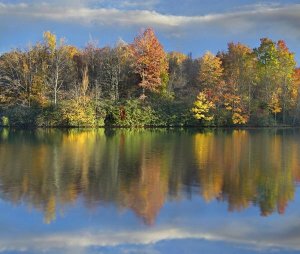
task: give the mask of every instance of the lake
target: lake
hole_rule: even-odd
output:
[[[258,129],[236,130],[229,129],[207,130],[167,130],[163,129],[135,130],[120,129],[116,130],[52,130],[27,131],[2,129],[0,133],[0,253],[128,253],[132,254],[143,253],[147,254],[168,253],[176,254],[189,253],[300,253],[300,247],[300,129]]]

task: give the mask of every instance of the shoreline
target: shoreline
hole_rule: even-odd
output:
[[[11,129],[26,130],[30,130],[45,129],[43,130],[52,129],[64,130],[71,129],[95,129],[93,130],[100,129],[126,129],[130,130],[135,129],[170,129],[228,129],[232,130],[263,129],[295,129],[300,128],[300,125],[287,125],[281,126],[283,125],[269,126],[101,126],[97,127],[87,126],[56,126],[42,127],[36,126],[38,127],[26,126],[4,126],[0,125],[0,129]]]

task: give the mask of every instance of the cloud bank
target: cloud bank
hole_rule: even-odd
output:
[[[126,27],[130,26],[139,27],[145,27],[150,26],[165,31],[177,29],[179,31],[184,31],[188,29],[197,31],[201,28],[206,27],[218,28],[233,33],[245,32],[257,29],[266,29],[281,30],[287,32],[292,32],[299,36],[300,32],[299,28],[300,24],[300,4],[280,5],[256,5],[241,9],[238,9],[231,12],[211,14],[196,16],[186,16],[166,14],[160,13],[154,10],[145,9],[141,10],[124,9],[125,6],[136,7],[148,7],[154,5],[156,1],[144,1],[142,4],[136,1],[125,1],[117,6],[124,8],[118,8],[114,7],[108,8],[93,6],[93,1],[88,1],[89,4],[83,4],[82,1],[73,1],[72,4],[66,4],[68,1],[63,2],[64,4],[55,5],[54,3],[39,3],[32,2],[31,4],[21,3],[14,4],[0,3],[0,21],[9,24],[11,19],[23,20],[26,22],[34,22],[45,21],[61,23],[70,23],[79,25],[108,26],[112,27],[117,26]]]
[[[290,221],[287,225],[280,224],[280,231],[272,231],[265,229],[260,231],[248,221],[248,223],[240,222],[231,225],[230,230],[220,227],[214,230],[210,229],[206,229],[189,228],[181,228],[170,226],[166,226],[149,230],[131,230],[107,231],[103,232],[94,230],[86,232],[76,232],[42,235],[24,235],[20,237],[16,236],[9,239],[1,237],[0,244],[0,253],[9,251],[46,252],[55,250],[73,253],[76,249],[80,253],[88,252],[88,248],[103,247],[110,247],[117,248],[118,246],[141,245],[145,249],[158,243],[164,241],[180,241],[190,239],[205,241],[211,243],[218,242],[238,246],[242,249],[244,248],[263,253],[271,250],[276,251],[285,250],[300,251],[299,234],[299,225],[292,225],[296,223]]]

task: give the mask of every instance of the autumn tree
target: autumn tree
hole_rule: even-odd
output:
[[[99,80],[103,92],[106,98],[108,98],[116,102],[119,98],[119,94],[120,74],[121,71],[119,55],[118,54],[117,49],[114,49],[107,47],[100,50],[101,59],[100,72],[101,76]]]
[[[168,54],[169,68],[169,74],[168,91],[172,92],[177,100],[188,102],[194,100],[196,95],[199,91],[198,77],[199,71],[199,63],[198,59],[193,59],[191,54],[185,54],[178,52],[173,51]]]
[[[104,123],[119,124],[120,111],[125,124],[131,125],[141,122],[145,114],[145,122],[155,125],[181,125],[193,123],[195,119],[212,122],[217,125],[248,124],[252,125],[295,124],[299,121],[300,103],[300,73],[296,66],[295,56],[283,40],[276,42],[266,38],[261,39],[259,47],[252,49],[240,43],[229,43],[226,51],[215,54],[208,52],[199,58],[193,58],[191,53],[185,54],[178,52],[165,53],[153,30],[149,28],[135,38],[131,45],[121,40],[114,46],[99,47],[95,42],[90,42],[82,49],[66,44],[63,39],[57,39],[55,34],[48,31],[44,33],[42,41],[23,49],[15,49],[0,55],[0,118],[6,117],[11,124],[29,122],[40,126],[65,125],[104,125]],[[144,99],[148,93],[152,95],[150,99],[143,103],[132,98]],[[15,118],[16,114],[23,116]]]
[[[297,119],[299,122],[300,108],[300,68],[296,68],[294,72],[293,79],[293,83],[294,89],[293,89],[295,93],[293,97],[295,101],[295,106],[293,112],[293,124],[296,124]]]
[[[135,38],[132,47],[132,53],[135,61],[134,66],[135,72],[139,75],[141,80],[139,85],[142,89],[142,97],[145,97],[145,89],[154,92],[158,92],[162,90],[165,85],[163,81],[166,80],[168,67],[167,57],[162,46],[155,35],[153,29],[148,28],[141,34]]]
[[[208,100],[207,96],[204,92],[200,92],[197,97],[197,99],[194,103],[194,107],[192,109],[193,114],[194,112],[194,116],[197,120],[201,120],[209,122],[213,120],[214,118],[214,116],[212,110],[215,109],[215,104],[211,101]]]
[[[226,106],[232,113],[232,119],[233,123],[238,124],[242,124],[247,123],[251,114],[251,108],[254,88],[256,80],[255,71],[255,64],[256,64],[253,52],[249,47],[240,43],[229,43],[227,51],[218,54],[222,61],[222,65],[224,69],[224,78],[226,86]]]
[[[101,58],[99,54],[100,49],[97,46],[97,42],[93,41],[89,42],[88,42],[87,46],[78,54],[74,57],[74,59],[76,66],[76,71],[77,73],[81,72],[80,76],[82,76],[82,70],[87,66],[88,71],[89,85],[89,86],[92,98],[97,102],[100,98],[102,92],[100,86],[99,77],[98,79],[99,73],[99,67]]]
[[[216,87],[219,85],[222,79],[223,73],[222,63],[220,58],[214,55],[210,52],[206,52],[204,56],[200,59],[200,64],[199,81],[202,87],[208,89]]]
[[[224,91],[225,85],[223,77],[223,73],[224,69],[223,70],[221,59],[210,52],[208,52],[199,60],[200,66],[198,77],[199,86],[201,91],[202,91],[206,94],[207,98],[213,102],[216,108],[216,116],[218,121],[223,105],[224,99]]]
[[[13,105],[22,105],[30,107],[34,104],[40,105],[46,103],[45,84],[45,78],[47,65],[44,60],[45,58],[45,53],[41,45],[38,44],[23,51],[15,50],[3,55],[0,60],[0,85],[5,98],[5,103]]]
[[[200,60],[200,67],[198,79],[200,84],[200,89],[203,90],[207,91],[207,93],[214,97],[214,100],[218,101],[223,92],[224,85],[223,76],[223,69],[221,59],[210,52],[207,52]]]
[[[296,94],[294,83],[294,71],[296,67],[296,63],[294,53],[290,52],[286,44],[282,39],[277,42],[278,60],[279,64],[278,73],[278,81],[280,82],[277,89],[280,89],[280,103],[282,106],[282,120],[284,124],[286,121],[286,116],[287,110],[295,106],[295,102],[294,98]]]
[[[133,75],[131,51],[128,44],[120,40],[114,48],[110,47],[99,48],[95,43],[89,43],[86,48],[82,52],[82,54],[76,57],[77,68],[82,69],[82,65],[87,65],[90,84],[90,92],[94,99],[98,102],[102,99],[108,99],[117,102],[122,97],[126,96],[127,94],[132,88],[136,81],[132,80],[132,76],[136,76],[136,74]]]
[[[137,91],[137,86],[135,85],[139,82],[139,78],[138,76],[135,72],[134,62],[135,60],[132,54],[132,50],[131,45],[120,39],[117,43],[115,48],[114,49],[114,53],[117,59],[118,74],[119,82],[119,89],[118,87],[119,95],[120,99],[126,99],[134,96],[134,95]]]
[[[192,59],[192,56],[190,54],[188,55],[178,52],[173,51],[168,54],[169,68],[169,75],[168,90],[173,93],[174,93],[176,100],[186,101],[187,102],[195,99],[194,95],[198,93],[199,89],[198,83],[197,81],[199,69],[199,63],[198,59]]]
[[[179,52],[172,52],[168,54],[169,70],[169,89],[172,91],[179,89],[186,86],[187,84],[187,80],[186,75],[184,72],[183,63],[188,57],[188,56]]]
[[[48,31],[44,33],[44,45],[47,50],[48,55],[47,56],[48,64],[47,79],[47,83],[49,88],[52,92],[52,97],[54,105],[56,105],[58,101],[58,97],[63,85],[69,84],[72,82],[72,75],[74,75],[74,67],[73,58],[77,53],[76,48],[65,45],[63,39],[60,40],[59,45],[57,42],[56,35]]]
[[[257,101],[257,106],[254,110],[259,113],[262,117],[267,119],[269,115],[269,105],[272,104],[272,94],[276,87],[279,64],[278,57],[278,53],[275,42],[267,38],[263,38],[259,47],[254,49],[254,51],[257,61],[257,67],[256,71],[257,71],[259,77],[258,84],[257,88],[255,92],[255,96]]]
[[[273,114],[282,112],[282,122],[286,123],[287,110],[295,107],[295,98],[297,93],[297,89],[294,85],[294,72],[296,65],[294,54],[290,52],[286,44],[283,40],[279,40],[277,43],[267,38],[262,38],[260,47],[254,50],[257,60],[257,71],[259,78],[256,94],[259,106],[257,110],[264,110],[268,109]]]
[[[277,114],[281,112],[282,110],[281,103],[280,105],[279,95],[278,97],[279,92],[273,92],[271,99],[271,101],[269,105],[270,111],[274,114],[275,118],[275,124],[277,120]]]

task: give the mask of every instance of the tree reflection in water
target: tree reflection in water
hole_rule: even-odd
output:
[[[250,206],[258,206],[263,217],[275,212],[284,213],[286,207],[293,198],[295,191],[295,183],[300,180],[300,152],[299,131],[294,129],[277,130],[273,129],[255,130],[225,130],[207,131],[177,130],[172,131],[162,130],[69,130],[65,131],[55,130],[17,131],[4,129],[0,131],[0,198],[17,204],[22,202],[44,212],[45,222],[49,223],[55,219],[58,211],[82,198],[87,208],[97,207],[111,203],[122,209],[130,209],[148,225],[152,224],[166,200],[174,199],[179,200],[199,193],[206,201],[218,200],[228,203],[229,211],[240,211]]]

